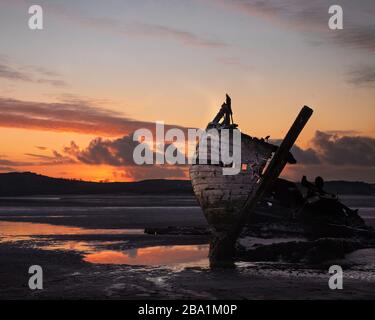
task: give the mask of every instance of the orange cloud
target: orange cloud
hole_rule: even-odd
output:
[[[0,97],[0,127],[17,128],[63,132],[73,132],[85,134],[96,134],[104,136],[118,136],[131,133],[140,128],[146,128],[152,131],[155,131],[155,123],[135,120],[124,116],[120,113],[96,106],[93,102],[85,100],[76,99],[71,101],[54,103],[24,101]],[[177,126],[165,125],[166,130],[173,127],[182,127]]]

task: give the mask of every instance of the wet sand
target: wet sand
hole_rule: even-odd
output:
[[[140,228],[164,226],[206,226],[202,213],[192,197],[169,197],[167,202],[164,197],[93,197],[89,196],[46,199],[24,198],[19,201],[10,198],[0,202],[0,299],[188,299],[375,299],[375,272],[368,264],[369,252],[359,253],[347,261],[329,262],[324,265],[315,266],[281,263],[238,263],[236,269],[213,271],[208,268],[207,253],[208,236],[196,236],[148,235],[141,232]],[[330,290],[328,286],[328,266],[337,262],[344,268],[344,290]],[[31,291],[28,287],[28,267],[35,264],[42,266],[44,271],[44,290]],[[362,200],[361,206],[366,206]]]
[[[279,265],[246,264],[237,268],[237,270],[211,271],[207,268],[197,267],[178,269],[163,267],[91,264],[83,261],[78,253],[63,251],[55,251],[35,250],[2,244],[0,248],[1,254],[1,261],[0,272],[2,283],[0,290],[0,298],[5,299],[374,299],[374,280],[358,279],[344,279],[344,290],[330,290],[327,285],[328,277],[326,270],[305,270],[301,268]],[[28,276],[26,266],[36,263],[40,264],[44,270],[44,290],[32,291],[27,287]]]

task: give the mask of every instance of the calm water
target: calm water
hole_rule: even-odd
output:
[[[83,260],[95,264],[115,264],[138,265],[157,265],[180,266],[184,267],[189,266],[207,266],[208,245],[178,245],[156,246],[123,250],[106,250],[105,247],[128,242],[127,240],[117,241],[104,241],[56,240],[54,236],[71,235],[144,235],[144,229],[88,229],[76,227],[62,226],[47,224],[24,222],[14,222],[0,221],[0,242],[7,242],[26,241],[27,244],[32,247],[45,250],[66,250],[80,252],[83,256]]]
[[[84,260],[91,263],[106,264],[116,264],[139,265],[177,265],[182,264],[207,265],[208,245],[177,245],[173,246],[158,246],[126,250],[121,252],[108,250],[109,251],[101,251],[88,254],[85,256]]]
[[[23,245],[29,246],[45,250],[65,250],[78,252],[82,254],[85,261],[97,264],[107,264],[189,266],[208,266],[208,245],[181,245],[151,246],[129,249],[112,249],[127,243],[129,248],[142,246],[142,240],[134,240],[134,236],[142,236],[144,240],[154,236],[143,234],[143,228],[148,225],[157,226],[179,225],[200,226],[205,223],[200,207],[192,206],[191,200],[185,198],[181,200],[184,205],[180,206],[163,206],[157,203],[157,198],[152,199],[154,206],[143,207],[136,205],[138,200],[134,197],[128,199],[131,206],[96,206],[92,207],[78,206],[40,206],[0,206],[0,219],[9,221],[0,221],[0,242],[7,242],[24,241]],[[375,226],[375,197],[353,196],[346,196],[341,199],[348,205],[354,208],[358,208],[360,214],[369,225]],[[62,239],[66,236],[90,236],[92,240]],[[34,198],[29,198],[38,201],[59,201],[61,198]],[[102,241],[99,236],[106,235],[106,240]],[[118,235],[122,236],[121,241],[115,239]]]
[[[0,221],[0,237],[3,237],[7,239],[17,238],[19,236],[42,236],[71,235],[87,235],[92,234],[97,235],[108,234],[112,235],[117,234],[143,234],[145,230],[141,229],[91,229],[67,226],[54,225],[48,224],[37,223],[23,222],[16,222]]]

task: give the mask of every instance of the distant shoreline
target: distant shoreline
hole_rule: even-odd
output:
[[[9,173],[0,173],[0,197],[24,196],[39,195],[39,196],[52,195],[56,196],[63,195],[115,194],[144,195],[193,195],[192,187],[190,180],[170,180],[164,179],[146,180],[134,182],[93,182],[50,177],[30,172],[11,172]],[[362,182],[340,181],[327,181],[324,188],[329,192],[345,195],[345,194],[358,195],[375,195],[375,184]],[[297,186],[301,187],[298,182]]]

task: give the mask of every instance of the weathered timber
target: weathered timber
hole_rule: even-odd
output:
[[[261,178],[259,183],[251,196],[247,200],[242,210],[238,228],[240,229],[237,233],[241,231],[248,216],[255,208],[258,202],[267,190],[276,180],[286,165],[289,153],[296,140],[311,116],[313,112],[311,108],[304,106],[298,115],[272,159]]]
[[[236,219],[232,219],[232,223],[228,223],[224,231],[217,228],[217,226],[212,225],[212,238],[210,244],[210,250],[209,255],[211,267],[231,267],[234,265],[235,247],[235,243],[243,228],[249,215],[250,215],[259,201],[267,190],[274,182],[280,174],[288,161],[290,157],[290,150],[309,119],[314,111],[310,108],[304,105],[280,146],[274,155],[270,163],[265,170],[264,174],[256,181],[252,181],[253,188],[244,202],[242,208],[236,212]]]

